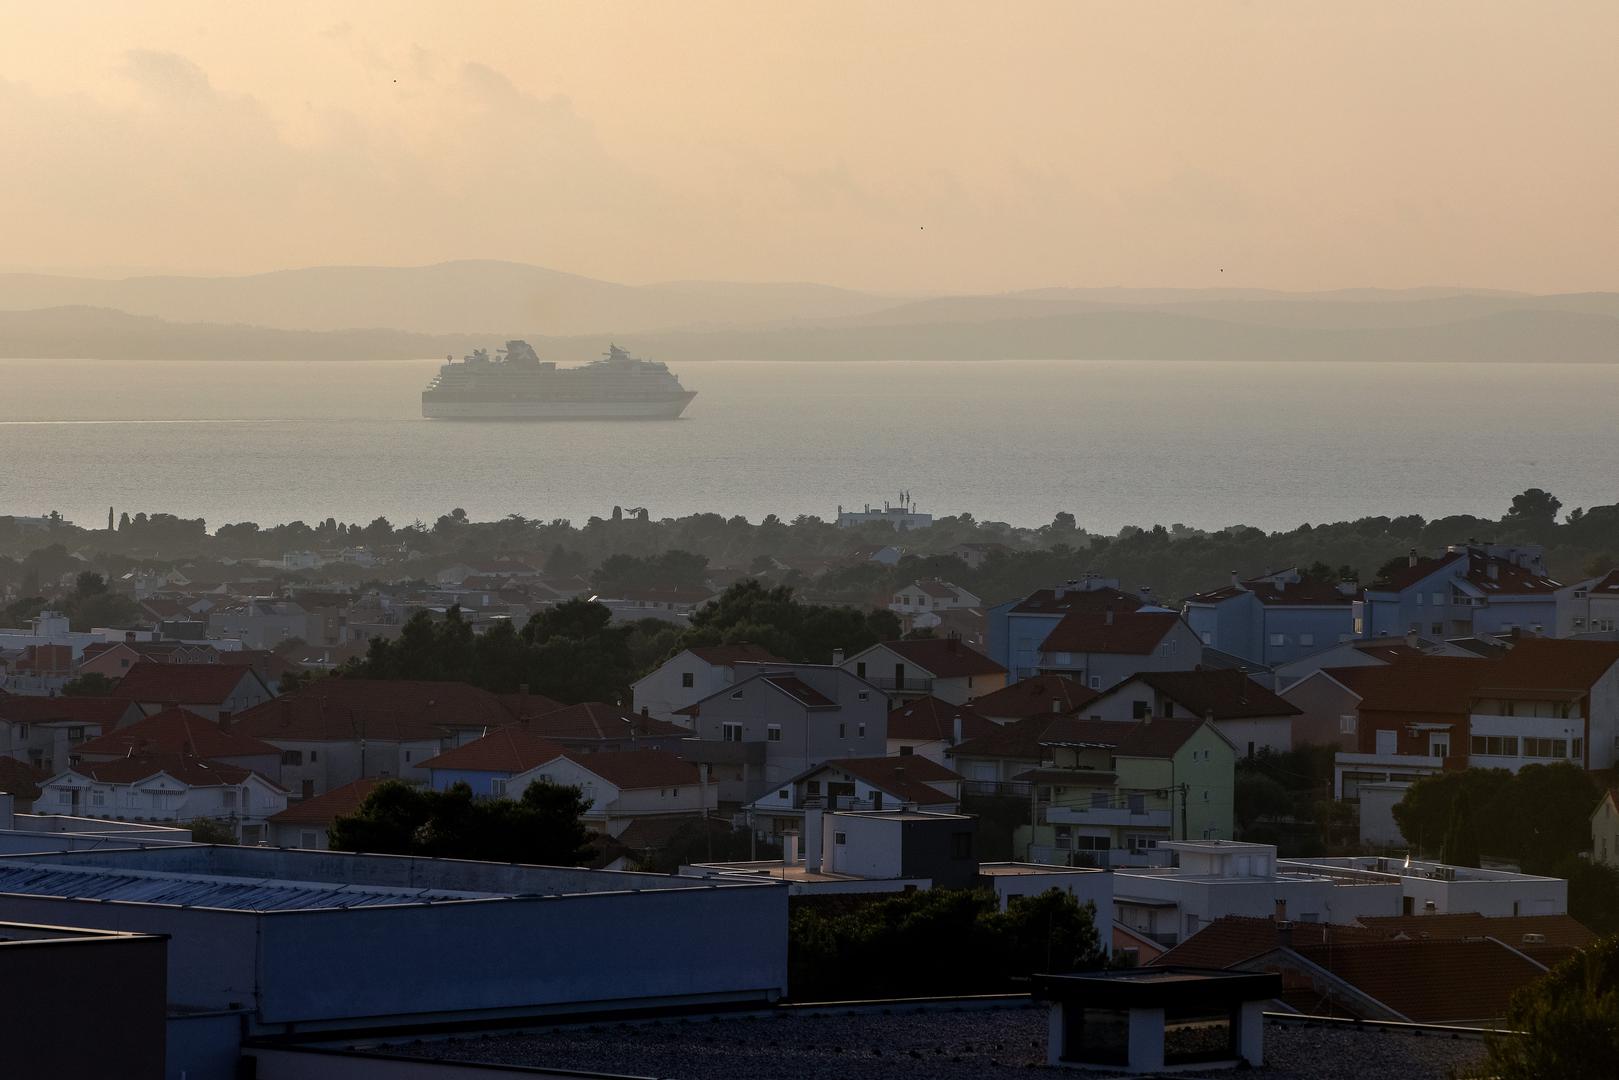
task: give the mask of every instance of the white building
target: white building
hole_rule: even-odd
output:
[[[851,528],[874,522],[881,522],[889,525],[899,531],[905,531],[930,527],[933,520],[932,515],[918,512],[908,492],[902,492],[898,504],[891,504],[885,500],[881,510],[874,509],[871,504],[865,504],[862,511],[846,510],[840,505],[838,509],[836,523],[839,528]]]
[[[78,764],[41,783],[40,809],[53,813],[113,820],[158,823],[181,823],[204,819],[229,823],[242,843],[256,843],[265,838],[266,819],[287,807],[287,792],[252,770],[182,754],[145,754],[112,761]]]
[[[697,766],[666,750],[628,750],[563,755],[498,784],[495,794],[519,800],[529,785],[539,780],[579,788],[587,805],[582,817],[590,829],[616,838],[635,821],[657,817],[693,817],[717,810],[717,786],[707,783]]]
[[[689,724],[689,717],[679,714],[681,710],[736,682],[736,663],[771,663],[781,661],[763,647],[743,643],[732,645],[698,646],[683,650],[631,685],[635,710],[647,709],[648,714],[661,720]]]
[[[961,704],[1005,688],[1007,671],[1002,665],[962,643],[957,637],[906,639],[876,644],[838,663],[839,667],[874,685],[896,699],[929,695],[954,704]]]
[[[913,625],[922,625],[915,622],[917,617],[945,610],[976,608],[982,603],[978,596],[955,584],[937,579],[915,581],[910,585],[902,587],[893,597],[888,606],[889,610],[906,619],[913,620]]]

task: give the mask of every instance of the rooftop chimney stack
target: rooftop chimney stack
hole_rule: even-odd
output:
[[[822,866],[823,850],[824,814],[818,800],[812,807],[806,799],[804,823],[803,845],[805,870],[812,873],[820,871]]]
[[[218,724],[221,730],[228,733],[231,729],[232,717],[232,711],[227,709],[220,709],[218,716]]]
[[[1060,699],[1054,697],[1051,702],[1051,711],[1053,714],[1057,714],[1061,713],[1062,709],[1061,707],[1062,703]]]
[[[845,660],[845,650],[841,648],[835,648],[832,653],[832,665],[837,666],[843,664]]]
[[[1417,549],[1411,548],[1408,553],[1408,567],[1413,568],[1417,566],[1419,559]]]
[[[1240,587],[1240,578],[1237,570],[1233,568],[1230,572],[1230,581],[1232,587]]]
[[[1114,611],[1111,605],[1106,607],[1104,615],[1104,624],[1110,626],[1114,624]]]

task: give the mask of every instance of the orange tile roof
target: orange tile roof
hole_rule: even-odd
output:
[[[240,784],[250,776],[260,775],[249,769],[182,753],[148,752],[107,762],[81,763],[72,766],[71,771],[101,783],[130,784],[164,773],[192,787],[214,787]],[[279,786],[266,779],[271,786]]]
[[[1081,611],[1068,614],[1056,625],[1040,647],[1041,653],[1096,653],[1134,655],[1148,655],[1182,621],[1178,613],[1166,611]]]
[[[684,737],[691,734],[686,728],[660,719],[629,712],[599,701],[582,703],[539,715],[525,720],[528,731],[541,738],[565,742],[592,741],[616,741],[631,737]]]
[[[979,714],[971,705],[954,705],[929,695],[908,702],[891,711],[888,716],[886,736],[890,739],[920,739],[929,741],[954,738],[956,717],[960,717],[963,740],[991,734],[998,729],[998,725]]]
[[[586,754],[568,753],[562,754],[571,762],[623,790],[698,785],[701,776],[696,765],[669,751],[655,750],[606,751]]]
[[[514,775],[554,759],[566,752],[560,744],[541,738],[518,724],[496,729],[482,737],[423,761],[420,767],[431,769],[496,772]]]
[[[170,703],[184,705],[220,705],[235,692],[244,679],[260,680],[255,672],[239,666],[215,664],[186,664],[138,662],[125,673],[112,690],[112,696],[140,702]]]
[[[226,730],[218,723],[181,708],[167,708],[134,723],[82,743],[73,749],[73,754],[81,756],[103,755],[126,756],[151,752],[185,754],[208,758],[224,758],[250,756],[280,756],[278,748],[234,730]]]
[[[928,805],[954,804],[957,800],[931,785],[935,783],[959,781],[964,778],[958,773],[928,759],[912,755],[900,756],[835,759],[825,762],[822,768],[838,769],[888,794],[905,801]]]
[[[347,741],[361,736],[380,741],[432,741],[456,730],[494,728],[514,723],[514,717],[496,696],[469,683],[324,677],[298,690],[241,712],[233,719],[233,729],[265,740],[314,741]]]
[[[954,638],[933,638],[882,642],[882,647],[902,657],[909,663],[937,678],[956,678],[969,676],[1006,674],[1005,667]]]
[[[1054,715],[1073,711],[1097,699],[1101,695],[1068,676],[1046,674],[1018,681],[1002,689],[973,699],[971,706],[984,716],[1017,718]]]
[[[329,825],[341,816],[352,815],[381,781],[379,777],[354,781],[312,798],[289,804],[287,808],[267,819],[271,824],[310,825]]]
[[[1416,940],[1304,945],[1295,944],[1294,952],[1325,969],[1414,1023],[1452,1023],[1503,1018],[1512,994],[1546,974],[1546,967],[1496,940]]]

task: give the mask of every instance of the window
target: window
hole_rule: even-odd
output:
[[[1351,713],[1349,714],[1341,714],[1339,718],[1339,726],[1341,734],[1353,734],[1356,732],[1357,720],[1356,714]]]
[[[821,782],[818,780],[810,780],[806,782],[806,793],[811,796],[819,796],[821,793]]]
[[[106,797],[104,791],[97,789],[92,791],[90,801],[92,806],[100,807],[105,805]]]
[[[744,690],[737,690],[730,695],[731,700],[741,700],[744,695]]]
[[[856,663],[856,673],[857,677],[864,678],[866,675],[866,663],[862,661]]]
[[[309,753],[309,762],[313,764],[318,761],[318,752],[312,749]]]
[[[1284,646],[1286,643],[1286,634],[1275,633],[1270,635],[1270,646]]]
[[[857,725],[857,737],[864,738],[866,734],[866,724],[862,722]]]
[[[721,724],[722,732],[722,741],[739,743],[743,741],[744,727],[743,723],[727,722]]]
[[[1298,640],[1299,645],[1304,646],[1313,646],[1314,642],[1314,634],[1304,634],[1300,633]]]
[[[769,724],[767,727],[767,741],[774,742],[780,742],[782,738],[782,730],[780,724]]]
[[[300,847],[307,849],[313,849],[317,847],[317,834],[313,831],[304,831],[300,833]]]
[[[495,778],[491,780],[491,792],[494,797],[499,798],[503,798],[507,796],[508,778]]]
[[[281,759],[282,766],[298,766],[302,764],[302,752],[297,750],[287,750],[282,752]]]
[[[1213,633],[1205,631],[1200,634],[1203,645],[1207,645],[1212,646],[1213,642]]]
[[[790,791],[787,789],[780,789],[778,792],[778,798],[782,800],[788,800],[790,797]]]
[[[20,739],[27,739],[29,735],[29,724],[25,722],[20,722],[15,725],[15,734]]]
[[[1514,736],[1491,736],[1473,735],[1470,740],[1470,753],[1474,755],[1514,757],[1518,756],[1518,738]]]
[[[1127,796],[1127,800],[1129,812],[1133,815],[1145,813],[1145,798],[1144,794],[1138,793],[1132,793]]]
[[[404,750],[404,761],[407,763],[411,762],[412,758],[412,751],[408,750]]]
[[[1442,592],[1433,592],[1431,595],[1431,601],[1434,606],[1444,606],[1446,603],[1446,594]]]
[[[835,832],[835,843],[838,845],[842,845],[846,844],[846,834],[843,832]]]
[[[1568,741],[1564,739],[1557,739],[1525,737],[1523,741],[1523,756],[1531,758],[1568,758]]]
[[[693,688],[695,680],[693,672],[683,672],[681,675],[681,684],[683,688]]]
[[[1126,846],[1130,851],[1140,853],[1157,847],[1157,838],[1146,835],[1125,835]]]
[[[1424,594],[1417,592],[1414,597],[1416,606],[1422,606],[1424,603]]]
[[[1571,758],[1575,760],[1583,760],[1583,738],[1574,738],[1571,743]]]
[[[838,726],[838,737],[841,739],[846,737],[846,724],[841,722]]]
[[[235,809],[237,800],[237,793],[235,789],[227,788],[222,791],[222,804],[225,809]]]
[[[1089,679],[1088,684],[1090,689],[1101,690],[1101,680],[1099,676],[1092,675]]]
[[[1071,850],[1072,844],[1072,827],[1068,825],[1055,825],[1054,830],[1054,847],[1058,850]]]
[[[66,789],[58,789],[56,802],[61,805],[70,805],[73,800],[73,793]]]
[[[1109,793],[1105,791],[1093,791],[1090,796],[1090,807],[1100,809],[1108,807],[1110,799]]]
[[[858,701],[865,701],[869,700],[869,691],[860,691],[857,695]]]
[[[1057,665],[1066,666],[1072,664],[1072,654],[1067,652],[1057,652],[1054,657],[1054,661]]]
[[[1444,633],[1444,628],[1443,623],[1432,623],[1430,629],[1431,634],[1436,637],[1442,637]]]
[[[1150,702],[1143,700],[1134,700],[1132,703],[1132,719],[1137,720],[1147,719],[1150,715]]]
[[[85,737],[85,731],[82,725],[68,728],[68,739],[70,743],[76,743],[84,741]]]
[[[909,745],[902,745],[899,749],[899,756],[914,756],[914,747]]]

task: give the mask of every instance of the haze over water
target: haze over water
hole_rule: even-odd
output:
[[[431,520],[459,505],[475,518],[607,516],[613,504],[647,507],[655,518],[707,511],[748,517],[818,515],[911,490],[925,511],[1038,526],[1065,509],[1095,532],[1130,524],[1253,525],[1272,530],[1380,513],[1500,515],[1513,494],[1535,485],[1552,490],[1570,507],[1619,501],[1619,441],[1613,438],[1611,403],[1619,397],[1619,365],[1065,362],[721,363],[679,365],[677,375],[699,395],[682,421],[636,423],[443,422],[420,419],[419,394],[439,361],[364,363],[2,360],[0,370],[10,392],[0,399],[0,458],[11,463],[0,491],[0,514],[41,514],[53,509],[86,526],[103,521],[107,508],[203,516],[212,528],[228,522]]]

